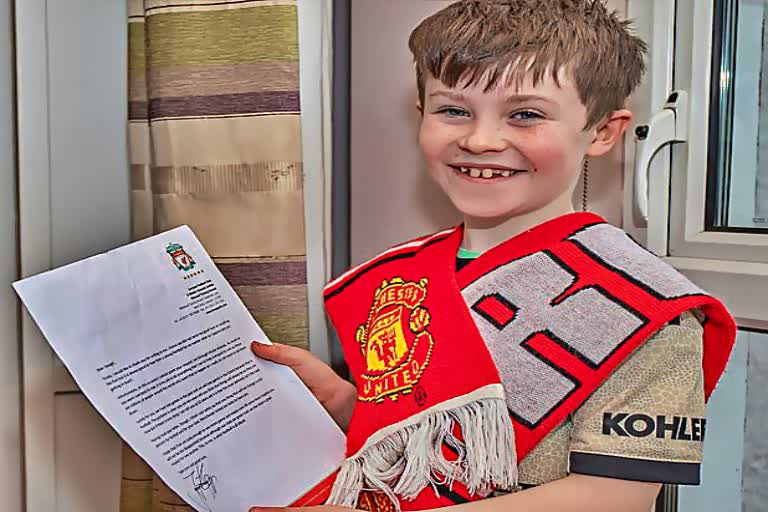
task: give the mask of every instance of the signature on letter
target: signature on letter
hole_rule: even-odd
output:
[[[193,471],[184,479],[191,479],[195,494],[188,492],[188,496],[209,512],[213,512],[213,508],[208,501],[209,498],[214,499],[217,494],[216,482],[219,477],[205,473],[204,462],[198,462]]]

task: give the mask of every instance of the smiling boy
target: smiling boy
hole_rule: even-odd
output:
[[[410,44],[416,63],[421,115],[420,145],[431,176],[463,216],[463,225],[395,247],[330,282],[325,291],[326,307],[344,348],[356,386],[348,385],[307,353],[286,347],[253,347],[258,355],[293,367],[348,435],[348,457],[335,481],[328,503],[371,510],[420,510],[454,506],[470,511],[649,511],[662,483],[698,484],[705,425],[705,403],[725,367],[735,336],[734,324],[723,305],[596,215],[573,212],[572,197],[587,158],[603,156],[620,140],[633,116],[623,105],[643,77],[645,45],[599,0],[462,0],[424,20],[411,35]]]

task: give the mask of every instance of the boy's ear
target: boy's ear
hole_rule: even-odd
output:
[[[416,105],[416,107],[420,115],[423,116],[423,106],[422,106],[420,101],[417,100]]]
[[[614,145],[621,139],[633,117],[632,111],[627,110],[616,110],[611,113],[600,123],[596,129],[595,137],[587,152],[587,156],[594,157],[601,156],[609,152]]]

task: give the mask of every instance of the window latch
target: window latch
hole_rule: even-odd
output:
[[[667,144],[688,142],[688,95],[686,91],[675,91],[670,94],[664,107],[652,117],[648,124],[639,126],[635,129],[636,147],[635,174],[635,201],[638,212],[644,220],[648,220],[648,174],[651,163],[656,154]]]

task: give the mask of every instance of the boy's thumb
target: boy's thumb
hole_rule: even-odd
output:
[[[251,349],[254,354],[263,359],[278,363],[282,362],[280,346],[272,344],[273,345],[266,344],[256,341],[252,341],[251,345]]]
[[[293,346],[276,343],[269,345],[255,341],[251,342],[251,350],[257,357],[279,364],[295,368],[307,363],[308,352],[302,349]]]

